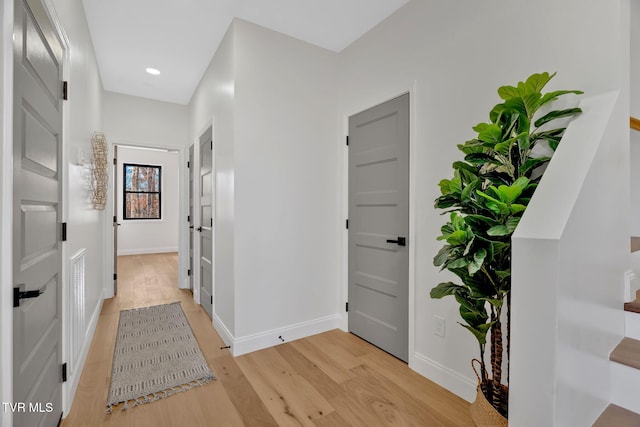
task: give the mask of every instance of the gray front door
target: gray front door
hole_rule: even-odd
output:
[[[360,113],[349,118],[349,227],[348,278],[349,308],[348,315],[349,331],[403,360],[408,361],[408,246],[411,242],[407,241],[409,217],[409,95],[407,94]]]
[[[210,316],[213,317],[213,261],[212,256],[213,252],[212,237],[213,218],[212,207],[212,160],[213,144],[211,139],[206,138],[200,142],[200,217],[201,225],[199,229],[200,241],[200,302]]]
[[[194,163],[194,144],[189,147],[188,173],[189,172],[189,198],[188,202],[189,206],[188,217],[188,222],[189,230],[188,228],[189,242],[189,265],[188,269],[189,283],[189,289],[193,291],[194,247],[194,173],[195,166]]]
[[[43,6],[38,0],[15,0],[14,52],[13,191],[13,292],[32,292],[18,295],[33,297],[15,300],[13,314],[13,404],[24,405],[13,410],[14,426],[56,426],[62,412],[61,396],[61,288],[63,280],[61,276],[61,224],[62,72],[63,48]]]

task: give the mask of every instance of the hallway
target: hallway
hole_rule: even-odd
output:
[[[189,291],[177,289],[177,253],[123,256],[118,259],[119,292],[116,298],[105,300],[95,334],[70,414],[62,423],[63,427],[80,426],[247,426],[251,425],[364,426],[410,425],[414,426],[472,426],[467,403],[411,370],[403,363],[352,335],[336,330],[238,357],[234,359],[227,350],[220,349],[224,344],[211,326],[211,322],[202,308],[194,303]],[[180,301],[207,361],[218,379],[201,387],[125,411],[116,410],[109,416],[105,410],[119,310],[174,302]]]

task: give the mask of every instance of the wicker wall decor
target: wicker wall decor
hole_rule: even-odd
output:
[[[91,142],[92,152],[90,170],[90,195],[94,208],[100,210],[104,210],[107,199],[108,187],[108,147],[105,135],[97,132],[92,135]]]

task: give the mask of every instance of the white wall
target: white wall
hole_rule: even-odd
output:
[[[118,221],[121,225],[118,230],[118,255],[126,255],[171,252],[178,252],[179,185],[178,152],[160,151],[119,146],[118,150],[117,179],[118,185],[116,190],[118,203]],[[161,166],[161,220],[123,220],[123,163],[143,164]]]
[[[450,164],[461,157],[455,145],[475,136],[470,127],[486,119],[489,111],[499,100],[495,92],[500,85],[513,84],[535,72],[558,71],[558,75],[547,89],[581,89],[591,94],[621,87],[620,70],[622,66],[619,35],[621,12],[617,2],[598,1],[586,8],[575,1],[554,2],[550,0],[534,9],[524,0],[503,0],[443,2],[413,0],[340,54],[340,111],[344,117],[401,93],[415,84],[415,135],[412,152],[416,195],[411,208],[416,220],[415,255],[416,293],[411,296],[415,309],[415,352],[410,357],[410,366],[465,398],[473,400],[475,381],[469,363],[477,354],[475,339],[455,323],[459,321],[458,307],[453,299],[431,300],[428,291],[438,283],[450,278],[432,265],[432,259],[442,244],[436,240],[443,219],[433,207],[433,201],[439,194],[436,182],[451,175]],[[447,325],[445,338],[434,336],[433,315],[445,317]],[[627,209],[623,198],[617,207]],[[622,229],[627,222],[616,222]],[[527,365],[518,369],[534,369]]]
[[[340,164],[336,145],[336,111],[337,57],[333,53],[241,20],[235,22],[236,80],[236,266],[236,336],[241,337],[321,319],[337,314],[337,229],[342,225],[335,191]]]
[[[630,3],[630,59],[631,63],[630,72],[631,78],[630,85],[631,89],[630,94],[630,115],[636,118],[640,118],[640,12],[640,4],[635,0]],[[632,130],[630,137],[631,188],[631,235],[636,236],[640,236],[640,132]],[[640,271],[636,271],[637,276]]]
[[[107,139],[111,142],[121,142],[153,144],[159,147],[182,147],[188,145],[188,126],[189,114],[187,106],[105,91],[103,97],[103,111],[104,129]]]
[[[214,256],[214,317],[219,330],[227,329],[228,333],[220,333],[229,345],[229,335],[235,334],[235,158],[234,150],[235,102],[234,23],[232,22],[189,103],[189,143],[197,142],[198,137],[213,125],[214,155],[213,153],[215,206],[213,234]],[[194,295],[199,302],[199,286],[194,284]],[[200,278],[197,270],[194,279]],[[196,220],[200,217],[196,212]]]
[[[191,136],[195,137],[213,120],[216,183],[215,248],[215,307],[218,330],[236,344],[232,351],[236,354],[279,343],[278,334],[287,340],[322,329],[335,328],[338,314],[337,230],[341,221],[335,191],[339,166],[338,150],[333,143],[336,137],[336,54],[240,20],[234,20],[191,102]]]

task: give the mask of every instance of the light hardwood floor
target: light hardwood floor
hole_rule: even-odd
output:
[[[119,288],[117,297],[105,301],[71,411],[63,422],[63,427],[84,426],[327,426],[473,426],[469,413],[469,404],[409,369],[404,363],[350,334],[335,330],[238,357],[233,358],[211,325],[211,321],[202,308],[194,303],[190,292],[177,289],[177,254],[157,254],[120,257],[118,270]],[[123,411],[115,410],[110,416],[105,410],[119,310],[167,303],[180,301],[204,355],[217,379],[209,384],[154,402]]]

